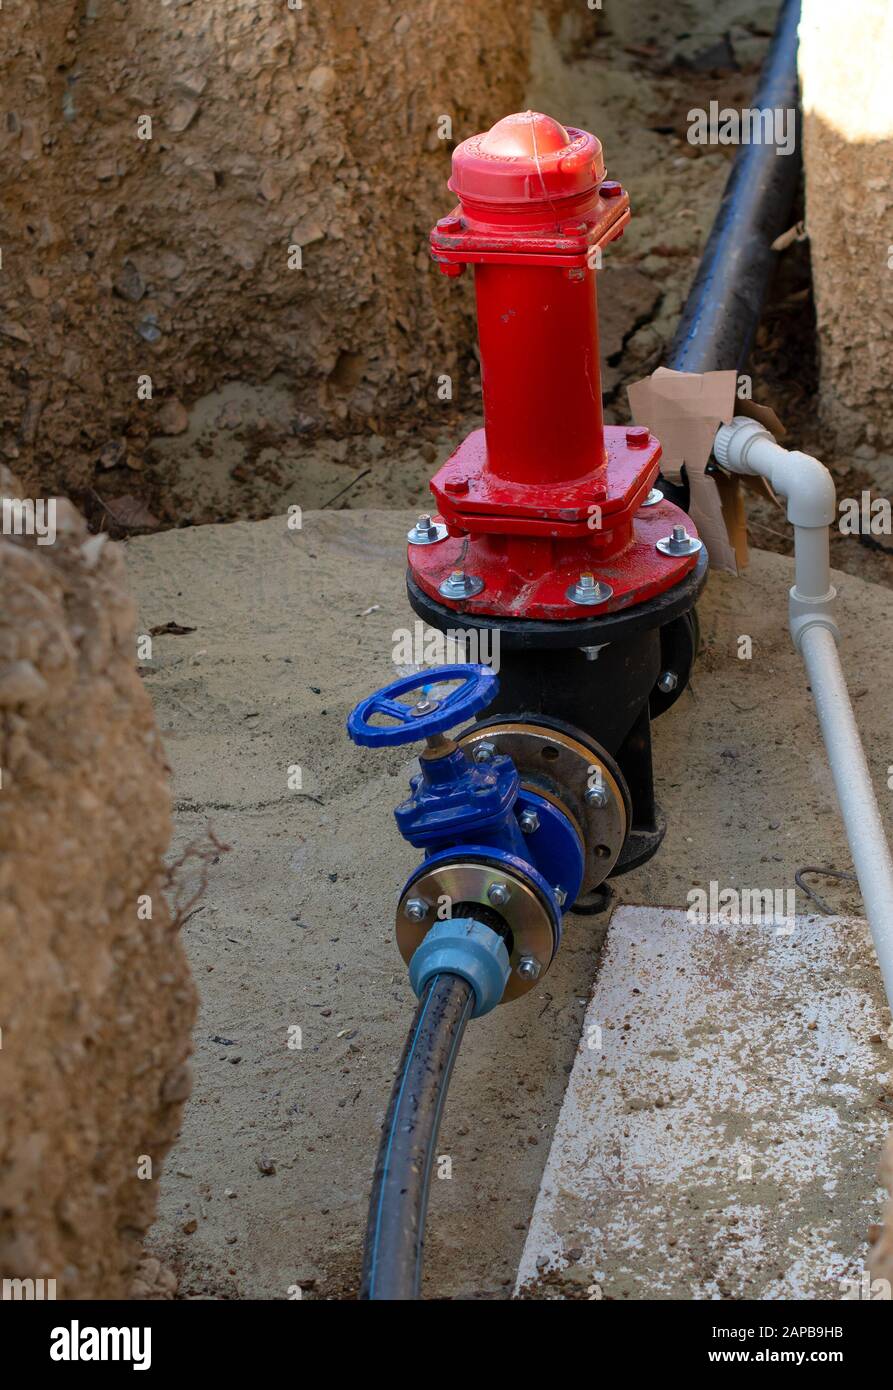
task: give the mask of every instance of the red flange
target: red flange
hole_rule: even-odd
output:
[[[438,471],[431,486],[450,536],[436,543],[409,546],[409,566],[421,588],[437,601],[457,610],[517,618],[578,619],[643,601],[678,583],[696,563],[696,554],[664,555],[655,546],[678,523],[695,532],[688,518],[668,503],[643,507],[657,473],[661,445],[646,429],[603,426],[595,278],[603,247],[621,235],[630,215],[628,196],[617,183],[607,181],[600,142],[587,132],[566,128],[539,112],[512,115],[455,148],[451,184],[461,204],[431,232],[431,254],[447,276],[474,264],[485,417],[485,430],[472,433]],[[591,573],[602,586],[603,603],[584,603],[570,596],[582,576]],[[453,598],[442,585],[457,568],[465,572],[474,595]]]

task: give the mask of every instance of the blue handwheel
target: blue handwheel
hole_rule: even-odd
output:
[[[458,725],[489,705],[498,692],[498,678],[489,667],[475,664],[455,664],[433,668],[399,679],[358,703],[347,719],[347,730],[352,740],[359,745],[371,747],[388,747],[419,741]],[[432,686],[458,680],[461,684],[442,697],[427,693]],[[397,722],[390,725],[374,725],[369,722],[375,715],[388,717]],[[419,700],[413,703],[402,702],[400,697],[419,691]]]

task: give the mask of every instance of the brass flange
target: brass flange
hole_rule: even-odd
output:
[[[491,887],[502,885],[508,892],[508,899],[497,908],[507,927],[511,970],[502,999],[503,1003],[520,996],[533,987],[537,979],[520,976],[517,968],[522,958],[533,958],[539,965],[539,979],[548,969],[555,951],[555,935],[550,914],[540,895],[529,881],[501,866],[474,859],[458,860],[426,868],[424,864],[405,889],[398,905],[396,919],[396,939],[403,960],[408,965],[414,952],[426,934],[437,921],[450,918],[454,903],[476,903],[492,911]],[[407,902],[413,905],[413,915],[407,915]],[[420,915],[420,904],[426,907],[425,915]]]
[[[583,879],[579,896],[583,896],[605,880],[617,861],[627,834],[627,811],[623,793],[610,767],[591,747],[563,732],[545,725],[523,722],[488,722],[473,727],[458,739],[458,743],[471,757],[476,743],[491,743],[498,753],[510,756],[525,788],[552,801],[576,826],[585,850]],[[603,796],[592,796],[593,788],[603,788]]]

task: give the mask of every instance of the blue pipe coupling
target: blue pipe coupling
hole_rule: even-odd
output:
[[[437,974],[451,973],[467,980],[474,990],[476,1002],[472,1017],[481,1017],[500,1003],[510,972],[509,954],[502,939],[495,931],[471,918],[455,918],[436,923],[425,936],[413,954],[409,966],[409,978],[414,991],[420,999],[429,980]]]

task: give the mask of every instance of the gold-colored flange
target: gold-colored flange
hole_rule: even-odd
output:
[[[511,756],[524,787],[552,801],[575,823],[585,849],[584,872],[579,897],[585,895],[604,881],[617,861],[627,833],[627,815],[623,794],[610,768],[586,745],[564,733],[543,725],[523,723],[493,723],[474,727],[457,741],[471,755],[476,743],[492,743],[497,752]],[[585,795],[597,782],[604,788],[606,805],[600,806]]]
[[[554,935],[550,914],[536,891],[522,878],[502,868],[470,860],[437,865],[419,875],[405,891],[398,905],[396,920],[397,945],[406,965],[429,930],[439,921],[451,917],[454,904],[470,902],[492,908],[488,890],[498,883],[508,890],[508,900],[497,909],[511,931],[510,975],[502,998],[503,1004],[525,993],[535,985],[536,980],[519,976],[517,969],[522,957],[533,957],[540,965],[539,979],[548,971],[554,951]],[[428,909],[417,922],[406,915],[406,903],[424,903]]]

